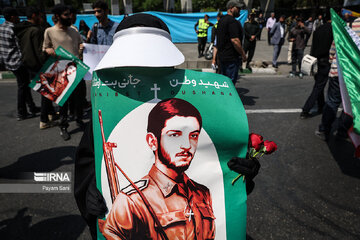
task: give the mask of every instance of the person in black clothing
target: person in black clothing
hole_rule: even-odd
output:
[[[326,24],[319,26],[313,34],[312,46],[310,55],[317,58],[318,70],[314,77],[315,83],[312,91],[310,95],[306,101],[302,109],[300,116],[301,119],[305,119],[311,116],[310,111],[314,105],[317,100],[318,107],[318,113],[321,113],[325,103],[324,96],[324,89],[328,80],[328,74],[330,70],[329,56],[329,52],[333,39],[333,35],[332,31],[331,20],[329,20]]]
[[[247,58],[242,46],[243,30],[240,22],[235,19],[240,16],[240,9],[246,6],[244,4],[234,0],[230,0],[227,4],[227,15],[221,18],[218,25],[217,34],[217,41],[218,57],[220,61],[221,73],[231,79],[234,85],[235,85],[238,77],[238,73],[241,60],[245,62]]]
[[[256,20],[258,22],[260,29],[259,34],[257,36],[257,40],[261,40],[261,35],[262,31],[266,24],[265,18],[264,18],[262,13],[261,12]]]
[[[42,51],[42,47],[44,36],[44,28],[40,27],[43,25],[43,19],[40,11],[35,7],[28,7],[26,11],[27,18],[28,20],[15,25],[17,36],[19,40],[19,43],[23,58],[24,65],[28,71],[29,77],[30,80],[34,78],[37,73],[46,61],[47,57]],[[41,100],[40,129],[48,128],[57,124],[51,120],[55,120],[55,112],[52,103],[52,101],[41,95]]]
[[[246,55],[248,52],[246,67],[247,69],[251,70],[250,63],[251,62],[255,52],[256,44],[256,39],[257,37],[260,33],[260,29],[259,24],[255,21],[255,17],[256,13],[252,12],[250,15],[249,20],[244,25],[245,38],[244,41],[244,50]]]

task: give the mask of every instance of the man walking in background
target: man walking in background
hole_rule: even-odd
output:
[[[205,15],[203,19],[199,19],[197,23],[195,24],[194,28],[198,38],[198,58],[204,56],[204,50],[207,42],[208,32],[208,28],[215,25],[210,22],[209,21],[209,16],[207,15]],[[197,28],[198,26],[198,30]]]
[[[218,52],[217,52],[220,63],[221,73],[222,74],[232,79],[233,84],[235,85],[238,77],[238,73],[241,60],[245,62],[247,60],[246,55],[243,49],[241,44],[242,40],[243,32],[240,22],[235,19],[240,16],[240,10],[245,7],[245,2],[240,2],[233,0],[229,0],[226,6],[227,8],[227,15],[223,16],[220,20],[218,25],[217,36],[217,46]]]
[[[291,37],[289,37],[293,40],[292,57],[292,72],[290,73],[290,77],[294,77],[296,74],[296,67],[298,64],[299,72],[299,77],[302,79],[303,75],[301,71],[301,62],[304,54],[304,50],[306,46],[305,41],[307,34],[310,34],[310,30],[306,27],[305,26],[303,20],[300,18],[298,18],[296,27],[292,28],[290,32]]]
[[[0,61],[6,68],[8,70],[12,71],[16,77],[18,89],[17,94],[17,120],[20,121],[25,119],[29,117],[34,117],[37,112],[39,112],[40,108],[36,107],[33,100],[28,84],[30,83],[30,78],[29,73],[27,69],[23,63],[22,56],[18,40],[14,32],[14,25],[19,23],[19,17],[16,9],[12,8],[6,8],[2,11],[6,22],[0,25]],[[27,104],[30,112],[28,113],[26,106]]]
[[[58,21],[53,27],[46,29],[44,36],[44,40],[43,49],[48,55],[55,56],[55,50],[60,46],[69,52],[77,57],[79,57],[83,50],[82,39],[79,33],[75,29],[71,27],[70,11],[68,7],[61,4],[59,4],[54,7],[52,11],[54,15]],[[68,101],[66,101],[64,105],[60,109],[60,134],[65,141],[70,139],[70,136],[67,130],[68,126]],[[82,102],[81,96],[78,96],[78,105],[76,108],[76,122],[79,127],[83,127],[84,125],[82,118],[83,113],[82,110]],[[73,92],[73,94],[77,93]]]
[[[258,23],[255,20],[256,12],[251,12],[253,13],[250,13],[249,19],[244,25],[245,38],[244,41],[244,50],[246,55],[248,52],[246,67],[248,69],[251,71],[250,62],[251,62],[255,52],[256,44],[256,39],[257,37],[260,33],[260,27]]]
[[[271,43],[271,30],[276,22],[275,14],[273,11],[271,14],[271,17],[267,19],[266,27],[268,32],[268,45],[272,44]]]
[[[270,34],[271,40],[271,44],[274,45],[273,56],[272,65],[275,69],[276,68],[278,67],[277,60],[280,54],[283,43],[284,45],[285,29],[285,16],[283,15],[279,18],[279,22],[277,22],[271,30]]]
[[[321,113],[325,103],[324,96],[324,91],[326,84],[328,80],[328,76],[330,68],[329,57],[329,52],[333,39],[333,35],[332,31],[331,20],[329,19],[327,23],[321,26],[314,32],[313,37],[310,55],[317,58],[317,62],[318,70],[314,77],[315,83],[312,91],[310,95],[306,101],[302,109],[300,116],[301,119],[305,119],[311,117],[310,111],[317,101],[318,108],[317,112]]]

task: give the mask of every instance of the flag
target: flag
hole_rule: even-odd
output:
[[[231,181],[239,175],[228,168],[227,163],[233,156],[245,157],[247,152],[249,133],[247,118],[243,105],[234,86],[229,78],[217,74],[170,68],[129,67],[96,70],[93,74],[91,97],[92,101],[95,156],[97,186],[102,193],[109,211],[99,224],[98,239],[104,239],[103,234],[109,233],[103,227],[116,222],[118,234],[124,234],[143,240],[145,233],[156,239],[163,239],[154,237],[154,219],[158,218],[169,239],[175,239],[179,236],[187,236],[190,232],[184,233],[185,225],[191,229],[192,224],[198,224],[191,232],[197,235],[199,239],[215,239],[246,240],[246,193],[244,180],[238,181],[233,185]],[[194,197],[189,199],[178,197],[173,182],[157,167],[166,165],[164,172],[172,169],[170,174],[183,172],[194,183],[186,195]],[[181,158],[188,157],[192,159],[188,167],[179,168],[174,165],[163,164],[177,157]],[[146,203],[139,198],[137,190],[131,185],[129,179],[136,184],[156,213],[156,217],[150,217],[150,212],[145,207]],[[133,202],[139,211],[132,212],[133,207],[125,204]],[[185,151],[179,154],[180,149]],[[197,142],[197,146],[191,144]],[[159,163],[156,159],[162,159]],[[129,221],[128,216],[132,216]]]
[[[360,158],[360,37],[337,15],[333,9],[331,9],[331,13],[333,32],[337,56],[339,78],[339,82],[344,110],[344,112],[353,118],[353,126],[349,131],[349,135],[356,148],[356,156]]]
[[[60,46],[55,50],[56,55],[55,57],[51,56],[48,59],[34,78],[30,83],[29,87],[38,92],[42,95],[61,106],[65,103],[89,69],[89,67],[83,63],[80,59],[70,53]]]
[[[345,15],[345,13],[349,13],[351,17],[360,17],[360,13],[358,13],[354,11],[346,9],[343,8],[342,11],[342,15]]]

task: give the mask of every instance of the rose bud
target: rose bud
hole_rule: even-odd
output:
[[[265,154],[270,154],[277,150],[277,146],[275,142],[266,140],[264,143],[265,150]]]
[[[257,151],[259,151],[263,143],[263,137],[260,135],[253,133],[252,132],[249,136],[249,144],[250,148],[254,148]]]

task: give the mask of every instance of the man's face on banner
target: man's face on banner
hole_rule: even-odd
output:
[[[158,153],[160,161],[165,165],[170,168],[175,170],[178,172],[182,172],[188,169],[196,151],[200,132],[200,126],[198,120],[194,117],[189,117],[175,116],[165,121],[165,125],[161,132],[160,143],[160,149],[158,149]]]

